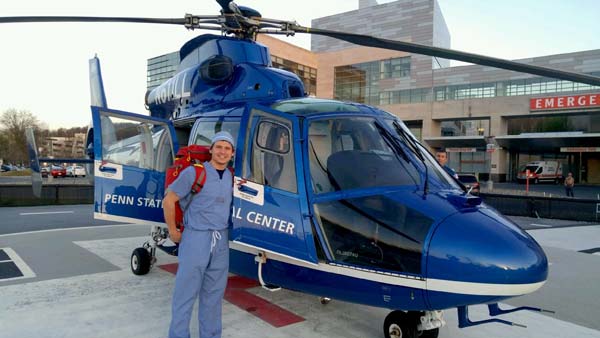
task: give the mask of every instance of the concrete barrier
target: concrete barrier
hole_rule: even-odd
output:
[[[64,204],[92,204],[94,199],[94,187],[90,185],[69,184],[71,185],[45,185],[42,187],[41,198],[34,197],[31,185],[0,185],[0,206],[24,206],[41,205]]]
[[[498,194],[482,193],[481,196],[484,202],[506,215],[561,219],[594,222],[599,220],[600,214],[597,214],[599,201],[591,199],[557,198],[543,197],[521,196]]]

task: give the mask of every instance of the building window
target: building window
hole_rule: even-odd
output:
[[[306,91],[309,95],[313,95],[316,96],[316,89],[317,69],[304,65],[273,55],[272,55],[271,59],[273,67],[289,71],[299,76],[303,83]]]
[[[147,60],[147,89],[149,90],[153,89],[157,87],[175,75],[180,62],[179,52],[175,52],[163,55]]]
[[[393,104],[398,102],[398,97],[395,97],[395,92],[385,92],[380,90],[379,81],[385,79],[409,77],[410,75],[411,62],[410,57],[403,57],[342,66],[335,67],[334,74],[334,98],[340,100],[357,102],[375,105]]]
[[[507,118],[508,135],[518,135],[524,133],[562,132],[572,132],[595,133],[600,132],[600,114],[587,113],[589,114],[567,115],[558,115],[537,117]]]
[[[436,87],[435,90],[435,101],[456,100],[478,98],[484,98],[500,96],[512,96],[537,95],[551,93],[578,92],[592,91],[600,89],[600,87],[590,85],[555,79],[538,77],[534,78],[504,81],[492,83],[478,83]],[[591,72],[590,75],[600,76],[600,72]]]
[[[489,119],[482,119],[480,120],[459,120],[441,121],[441,136],[489,136]]]

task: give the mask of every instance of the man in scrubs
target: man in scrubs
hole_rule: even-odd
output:
[[[195,300],[199,300],[198,318],[200,338],[220,338],[222,330],[222,302],[227,282],[229,263],[228,230],[230,219],[232,199],[232,173],[226,168],[234,153],[234,139],[227,131],[217,132],[212,139],[210,151],[212,156],[211,160],[203,164],[206,175],[206,181],[200,192],[195,195],[191,195],[191,189],[196,179],[195,168],[191,166],[182,171],[177,179],[168,187],[163,203],[164,214],[171,240],[180,244],[178,251],[179,262],[172,302],[172,316],[169,332],[169,338],[189,338],[191,316]],[[178,200],[184,211],[184,221],[185,231],[179,233],[175,224],[175,204]]]

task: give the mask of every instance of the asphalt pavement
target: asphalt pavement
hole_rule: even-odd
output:
[[[93,217],[93,204],[85,204],[81,205],[64,205],[42,206],[20,207],[0,207],[0,234],[45,230],[65,228],[87,227],[91,226],[121,224],[120,223],[101,220],[95,220]]]

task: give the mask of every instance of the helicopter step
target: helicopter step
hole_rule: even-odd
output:
[[[265,252],[263,251],[259,251],[257,255],[256,257],[255,255],[255,260],[258,264],[258,275],[259,281],[262,287],[266,290],[273,292],[281,290],[281,287],[274,285],[266,283],[265,282],[262,275],[262,268],[263,264],[265,264],[267,260],[267,256]]]

